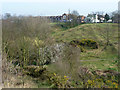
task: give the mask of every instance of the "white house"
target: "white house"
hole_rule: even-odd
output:
[[[97,23],[101,21],[98,20],[98,15],[97,14],[93,14],[93,17],[91,18],[93,23]]]
[[[87,17],[90,23],[100,23],[101,21],[101,24],[104,20],[104,16],[103,15],[93,14],[88,14],[88,16]]]

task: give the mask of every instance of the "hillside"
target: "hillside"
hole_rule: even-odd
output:
[[[96,24],[83,24],[76,27],[65,30],[56,29],[54,32],[53,36],[55,37],[57,41],[61,41],[61,40],[65,42],[68,42],[74,39],[85,39],[83,38],[93,39],[101,43],[105,43],[106,41],[107,33],[107,29],[109,32],[109,36],[110,42],[115,43],[117,43],[118,32],[118,28],[117,24],[109,23],[98,23]]]
[[[55,29],[54,34],[53,32],[53,37],[57,40],[55,41],[62,42],[69,42],[73,40],[74,40],[91,39],[96,41],[98,43],[99,47],[98,49],[92,50],[94,49],[90,50],[86,50],[86,52],[81,53],[80,58],[81,62],[82,60],[83,65],[87,66],[87,67],[91,68],[91,67],[95,69],[103,69],[103,70],[107,69],[111,69],[111,68],[115,70],[117,70],[117,67],[115,63],[112,68],[111,65],[111,64],[117,60],[118,54],[118,24],[110,23],[96,23],[94,24],[84,24],[77,26],[76,27],[64,30],[62,29]],[[109,40],[109,44],[111,45],[106,46],[107,40],[108,39],[110,39]],[[107,38],[107,37],[108,35],[108,38]]]

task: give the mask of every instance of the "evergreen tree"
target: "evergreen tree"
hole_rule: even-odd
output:
[[[110,18],[110,17],[106,12],[105,19],[107,22]]]

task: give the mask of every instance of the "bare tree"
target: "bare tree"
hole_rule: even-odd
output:
[[[118,23],[118,14],[119,16],[118,11],[114,11],[114,13],[113,11],[111,16],[113,23]]]
[[[102,11],[95,11],[97,12],[93,12],[90,14],[94,14],[103,15],[105,13]]]
[[[4,18],[7,19],[11,17],[11,14],[9,13],[5,13]]]
[[[78,11],[74,10],[72,12],[73,15],[79,16],[79,15]]]

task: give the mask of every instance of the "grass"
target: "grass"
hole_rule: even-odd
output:
[[[84,38],[96,40],[99,45],[99,48],[97,49],[86,49],[86,52],[84,52],[80,53],[79,63],[79,66],[88,68],[91,71],[101,70],[102,71],[109,70],[118,71],[118,40],[118,24],[108,23],[100,23],[98,24],[84,24],[77,26],[76,27],[65,30],[55,30],[53,34],[52,34],[55,39],[59,42],[69,42],[76,39],[79,40],[84,39]],[[49,65],[49,70],[53,70],[53,71],[62,75],[67,74],[64,72],[63,74],[62,70],[58,69],[55,69],[59,66],[56,64],[53,64]],[[109,41],[111,45],[106,46],[107,38],[107,29],[109,32]]]
[[[110,41],[114,42],[118,42],[117,41],[115,37],[119,37],[116,35],[118,35],[118,31],[117,31],[118,29],[117,24],[113,24],[109,23],[110,24],[106,23],[108,24],[104,23],[100,23],[98,24],[83,24],[73,28],[68,29],[63,31],[61,30],[62,31],[58,30],[55,30],[55,33],[53,35],[56,39],[60,41],[61,40],[67,42],[68,42],[74,39],[79,39],[88,38],[93,39],[100,42],[104,42],[105,43],[106,34],[106,30],[109,29],[110,37]]]
[[[87,68],[91,69],[92,70],[113,70],[118,71],[118,68],[117,63],[114,62],[117,60],[99,60],[93,61],[89,60],[91,61],[83,61],[81,62],[84,67],[87,66]]]
[[[90,82],[91,77],[88,72],[87,75],[84,68],[88,68],[86,70],[89,71],[101,70],[102,71],[107,70],[111,70],[118,71],[117,66],[117,62],[118,42],[117,37],[118,39],[118,29],[117,24],[112,23],[82,24],[72,28],[69,28],[61,27],[57,25],[58,23],[51,23],[45,20],[41,19],[36,19],[32,18],[28,17],[30,18],[24,18],[18,22],[10,23],[12,22],[7,22],[3,20],[3,51],[6,55],[7,62],[13,63],[17,63],[16,66],[20,66],[21,69],[24,70],[24,67],[28,66],[33,65],[41,67],[45,67],[45,74],[41,71],[43,74],[37,78],[27,75],[25,75],[26,80],[25,78],[25,83],[29,83],[26,85],[33,85],[34,87],[42,88],[61,87],[86,87],[86,86],[81,83],[83,83],[91,82],[92,80]],[[84,48],[86,52],[80,52],[78,47],[67,46],[67,44],[65,44],[62,54],[59,58],[59,60],[53,63],[46,64],[43,62],[51,61],[51,59],[52,55],[49,53],[53,53],[54,56],[58,52],[53,52],[55,47],[54,47],[48,51],[47,50],[54,44],[59,43],[57,42],[63,43],[63,42],[67,43],[71,41],[78,39],[76,40],[86,39],[90,39],[95,40],[98,44],[98,49],[92,49]],[[26,79],[28,79],[31,78],[32,83],[30,84]],[[107,39],[109,39],[109,45],[107,46],[106,47]],[[82,78],[77,74],[82,74]],[[82,84],[77,85],[78,82]],[[59,23],[61,24],[66,24],[64,23]],[[107,34],[108,36],[110,38],[107,38]],[[36,72],[37,69],[33,71]],[[84,80],[80,80],[83,78],[84,78]],[[6,66],[3,68],[6,69]],[[16,68],[14,65],[14,69]],[[24,75],[20,77],[24,77]],[[14,81],[15,83],[18,81]],[[41,70],[40,68],[38,71]],[[9,72],[10,74],[10,71],[6,71]],[[21,73],[24,74],[26,73]],[[14,78],[14,73],[13,76]]]
[[[113,65],[110,63],[114,60],[117,60],[118,56],[117,53],[118,55],[117,49],[118,51],[118,43],[117,45],[118,41],[117,39],[118,37],[118,28],[117,24],[109,23],[96,23],[98,24],[94,23],[96,24],[84,24],[77,26],[73,28],[68,29],[63,31],[64,30],[55,30],[54,34],[52,34],[54,38],[56,38],[57,41],[61,42],[61,41],[65,42],[69,42],[76,39],[79,40],[86,38],[88,39],[92,39],[98,42],[99,46],[99,49],[93,50],[87,50],[87,51],[80,54],[80,60],[85,60],[82,62],[83,66],[88,66],[90,69],[90,65],[92,68],[92,64],[94,67],[95,65],[97,69],[105,70],[106,69],[110,69],[110,67],[116,70],[117,70],[117,66],[115,64],[113,68],[111,65]],[[113,46],[107,46],[107,49],[102,51],[103,48],[105,47],[107,40],[106,41],[107,35],[107,31],[106,33],[107,29],[109,32],[109,40],[112,45]],[[93,60],[98,60],[100,59],[100,61],[95,61]],[[104,65],[102,64],[107,63]],[[101,59],[102,59],[103,59],[102,62]],[[105,58],[107,60],[104,60]],[[87,60],[89,61],[86,61]]]

